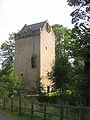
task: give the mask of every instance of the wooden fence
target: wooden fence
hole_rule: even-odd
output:
[[[4,110],[10,110],[12,112],[16,112],[20,115],[29,115],[31,118],[33,120],[33,118],[39,118],[39,120],[90,120],[90,107],[73,106],[59,105],[44,103],[39,103],[34,101],[36,100],[30,100],[30,98],[26,99],[28,98],[21,98],[21,96],[18,98],[8,98],[4,97],[3,100],[1,97],[0,102],[0,107]]]

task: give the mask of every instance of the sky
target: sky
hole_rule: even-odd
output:
[[[19,30],[26,24],[28,25],[33,24],[35,23],[44,21],[48,19],[50,25],[59,24],[64,26],[65,27],[72,28],[70,13],[72,12],[72,8],[71,7],[67,5],[67,0],[0,0],[0,45],[6,40],[8,40],[9,34],[9,33],[16,32],[16,34],[18,30]]]
[[[47,18],[50,24],[50,25],[59,24],[63,25],[65,27],[71,28],[71,19],[70,14],[72,10],[72,8],[71,7],[67,5],[67,0],[0,0],[0,45],[6,40],[8,39],[9,35],[9,33],[16,32],[22,28],[25,24],[29,25],[35,23],[47,20]]]

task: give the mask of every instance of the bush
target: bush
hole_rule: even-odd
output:
[[[62,92],[59,97],[59,100],[63,102],[65,104],[72,105],[76,105],[76,99],[75,94],[74,94],[71,92],[67,90],[63,92]]]
[[[44,94],[43,93],[38,96],[38,101],[41,102],[53,103],[57,103],[58,99],[60,95],[60,94],[56,92],[52,92],[54,93]]]
[[[77,100],[75,96],[71,91],[67,90],[63,92],[58,91],[60,92],[54,92],[47,94],[41,94],[37,97],[39,102],[53,103],[54,103],[57,104],[55,103],[60,104],[64,104],[73,105],[77,105]]]

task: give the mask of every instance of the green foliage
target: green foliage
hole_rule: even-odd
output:
[[[50,96],[59,96],[60,95],[60,91],[54,91],[56,92],[51,92],[47,94]]]
[[[10,67],[14,65],[14,59],[15,47],[15,43],[14,39],[15,33],[13,33],[9,35],[9,40],[5,41],[1,46],[1,57],[3,58],[2,67],[3,68]]]
[[[15,40],[14,42],[15,33],[11,33],[13,34],[9,34],[9,39],[2,44],[1,47],[1,56],[3,59],[2,66],[2,70],[0,72],[0,93],[3,95],[7,95],[12,96],[10,95],[17,94],[21,89],[22,83],[20,78],[14,75],[14,67],[13,69],[14,65],[14,61],[15,57],[14,59],[15,49]]]
[[[42,94],[40,94],[37,99],[38,99],[39,103],[40,102],[53,103],[57,103],[58,97],[59,99],[59,94],[57,95],[58,94],[54,94],[50,96],[47,94],[48,95]]]
[[[75,60],[74,65],[73,76],[73,80],[76,87],[76,89],[74,86],[74,92],[77,97],[77,98],[79,102],[79,104],[89,105],[90,103],[90,74],[89,76],[90,72],[90,56],[89,58],[90,54],[90,1],[88,0],[80,0],[82,1],[76,0],[67,0],[67,1],[70,6],[74,6],[75,8],[75,10],[71,13],[72,19],[72,23],[76,25],[75,26],[72,31],[73,44],[72,49],[73,50],[72,55],[73,56]],[[81,65],[79,64],[82,63]]]
[[[56,49],[55,53],[56,51],[55,62],[55,66],[54,64],[53,69],[51,73],[49,73],[49,76],[53,81],[56,89],[58,89],[62,91],[66,89],[67,88],[67,84],[69,79],[70,74],[69,76],[71,68],[71,66],[70,61],[69,63],[70,53],[71,51],[69,49],[71,45],[72,40],[71,37],[71,30],[68,29],[63,27],[64,26],[58,25],[54,25],[53,28],[54,33],[55,31],[56,41],[56,45],[55,49],[56,47],[55,51]]]
[[[21,85],[21,81],[20,78],[14,75],[14,71],[12,67],[9,71],[10,72],[9,79],[9,83],[7,87],[8,87],[9,92],[12,92],[9,94],[17,94],[18,90],[19,89]]]
[[[35,93],[41,94],[42,90],[43,92],[43,87],[41,81],[41,77],[40,79],[39,76],[35,82]]]
[[[71,34],[71,30],[67,28],[62,26],[62,25],[57,24],[53,26],[53,30],[55,34],[56,40],[55,41],[56,47],[55,45],[55,50],[56,56],[58,56],[62,54],[64,54],[68,56],[69,56],[69,51],[70,53],[69,49],[71,45],[72,39]]]
[[[22,83],[20,78],[14,75],[14,70],[12,66],[11,69],[10,67],[7,71],[6,69],[1,70],[0,75],[1,75],[0,78],[0,94],[3,95],[7,96],[8,94],[10,96],[14,94],[16,94],[20,91],[18,91],[21,85],[21,83]]]
[[[90,1],[88,0],[67,0],[67,1],[70,6],[74,6],[75,8],[75,10],[71,13],[72,19],[72,23],[75,23],[76,25],[82,22],[83,24],[84,22],[85,26],[90,26]]]
[[[69,62],[67,57],[65,56],[58,56],[60,57],[56,58],[55,65],[53,68],[53,72],[52,70],[53,74],[52,72],[53,80],[54,84],[55,82],[55,88],[58,89],[62,90],[62,91],[66,89],[67,88],[67,84],[69,79],[69,75],[71,67],[70,63]]]
[[[73,94],[75,93],[69,90],[66,90],[62,92],[60,91],[52,92],[48,94],[40,94],[38,97],[38,101],[40,102],[44,102],[58,104],[65,104],[63,105],[67,104],[72,105],[77,105],[78,101],[75,94]]]

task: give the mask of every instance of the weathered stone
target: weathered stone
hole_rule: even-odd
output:
[[[27,26],[20,31],[15,37],[15,73],[27,82],[27,87],[32,88],[35,86],[35,81],[41,78],[41,80],[42,84],[46,91],[47,87],[47,86],[51,86],[52,83],[49,79],[48,81],[47,73],[51,71],[52,69],[53,62],[55,58],[55,37],[53,32],[52,29],[49,24],[49,30],[46,29],[46,24],[49,22],[45,21],[47,22],[42,23],[42,28],[40,23],[39,22],[36,26],[40,26],[40,28],[36,29],[27,28]],[[35,61],[36,59],[35,67],[32,65]],[[31,25],[32,28],[35,28],[35,26],[36,25]],[[32,56],[36,56],[35,60],[34,57],[32,60]],[[33,63],[32,61],[33,59]]]

